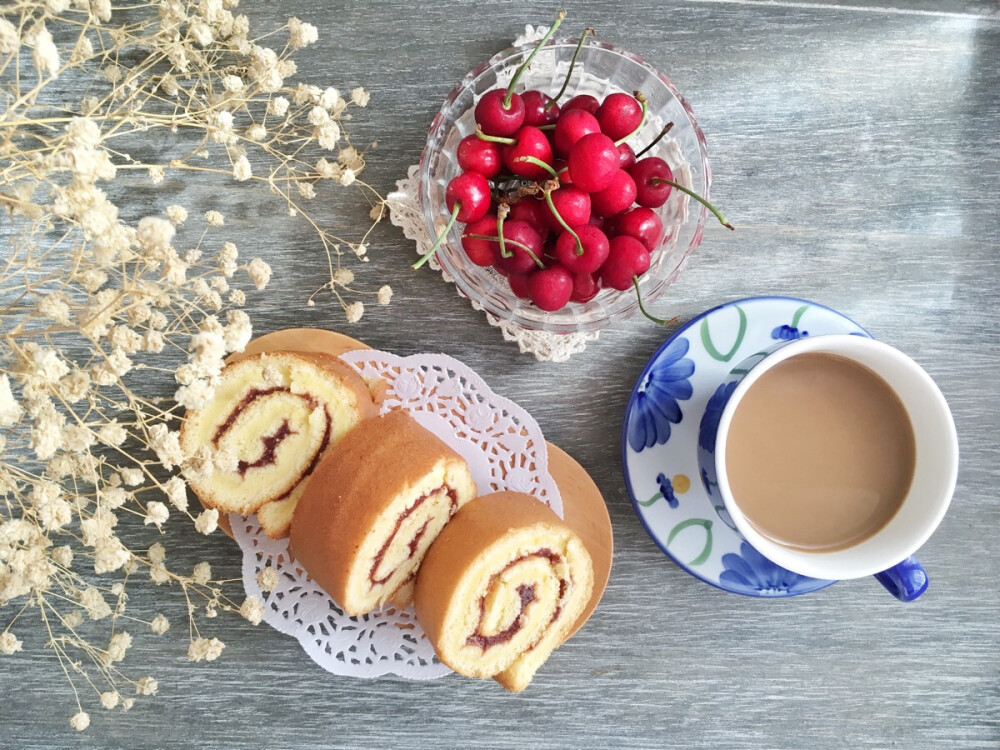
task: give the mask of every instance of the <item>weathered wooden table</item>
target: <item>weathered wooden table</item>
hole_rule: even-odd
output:
[[[721,747],[1000,747],[1000,529],[997,384],[1000,356],[996,309],[1000,301],[1000,12],[993,1],[869,0],[881,4],[698,0],[574,2],[569,20],[648,58],[688,97],[707,135],[714,176],[712,195],[740,229],[732,234],[709,225],[704,243],[658,309],[686,319],[720,302],[765,293],[807,297],[841,310],[916,359],[936,378],[954,410],[963,458],[951,513],[920,555],[932,578],[929,592],[916,603],[902,606],[870,579],[841,584],[811,595],[776,602],[723,593],[694,580],[663,556],[636,521],[623,487],[618,437],[623,410],[636,376],[666,334],[640,318],[615,327],[566,364],[544,364],[519,354],[435,273],[410,271],[413,248],[387,221],[374,232],[364,277],[392,284],[396,294],[390,308],[372,308],[355,327],[324,301],[308,309],[305,298],[326,279],[318,243],[303,224],[280,220],[282,206],[241,189],[183,196],[186,204],[223,209],[245,256],[262,255],[276,270],[271,286],[248,307],[259,333],[289,326],[339,327],[379,348],[396,352],[443,351],[461,359],[534,415],[547,435],[587,467],[606,496],[615,530],[616,561],[604,600],[587,626],[550,660],[524,695],[507,695],[493,683],[453,677],[422,684],[389,677],[371,681],[332,676],[316,667],[291,638],[230,616],[212,622],[228,648],[215,664],[187,664],[184,638],[138,640],[129,658],[158,676],[160,691],[127,714],[92,711],[92,729],[77,735],[66,722],[72,700],[49,654],[37,650],[0,663],[0,747],[297,747]],[[357,144],[378,138],[366,179],[386,193],[418,158],[428,124],[446,94],[468,69],[505,46],[529,23],[548,23],[555,5],[296,1],[243,7],[264,29],[293,14],[320,27],[320,43],[298,58],[301,71],[344,89],[363,84],[373,92],[370,107],[352,123]],[[239,576],[239,550],[220,536],[207,538],[174,524],[170,556],[181,568],[207,558],[218,576]],[[177,590],[136,588],[134,606],[182,613]],[[349,229],[352,216],[334,205],[322,214],[333,225]],[[175,197],[150,190],[146,208],[160,210]]]

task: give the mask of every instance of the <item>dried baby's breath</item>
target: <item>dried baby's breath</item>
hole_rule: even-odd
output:
[[[369,92],[355,87],[346,98],[338,89],[291,80],[298,68],[291,54],[316,42],[320,31],[308,22],[293,18],[275,34],[252,33],[235,0],[162,0],[115,9],[107,0],[13,1],[0,8],[0,207],[0,240],[7,245],[0,259],[0,656],[17,660],[31,626],[43,630],[45,648],[68,679],[77,705],[69,724],[81,732],[91,724],[84,704],[127,712],[138,696],[155,696],[159,686],[154,676],[129,677],[134,643],[171,631],[167,614],[132,612],[127,591],[131,584],[165,586],[187,613],[187,656],[192,661],[215,661],[225,645],[198,627],[221,611],[238,613],[255,625],[263,619],[263,604],[255,597],[236,603],[204,562],[188,574],[175,568],[168,554],[172,526],[185,520],[203,535],[217,531],[220,514],[189,503],[187,481],[236,464],[236,456],[222,450],[184,454],[178,432],[182,409],[203,405],[212,396],[226,355],[244,350],[252,335],[251,317],[240,308],[271,282],[272,268],[225,237],[232,225],[216,205],[151,204],[159,199],[127,200],[134,191],[183,186],[183,176],[194,172],[224,188],[237,183],[266,186],[290,215],[303,217],[325,250],[326,289],[352,322],[361,318],[365,306],[349,296],[372,295],[385,305],[392,290],[364,291],[341,261],[366,261],[368,233],[350,240],[332,235],[305,208],[323,191],[359,190],[370,199],[372,223],[384,217],[384,201],[362,178],[366,151],[353,146],[345,126],[355,109],[369,105]],[[259,581],[269,591],[280,582],[274,570]],[[136,546],[143,532],[163,540]]]

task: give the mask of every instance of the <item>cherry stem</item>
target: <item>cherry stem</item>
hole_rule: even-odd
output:
[[[706,200],[693,191],[671,180],[654,177],[649,180],[652,185],[663,184],[667,184],[678,189],[698,201],[712,212],[722,225],[729,229],[734,231],[735,227],[725,219],[722,213]]]
[[[482,131],[481,126],[477,123],[475,136],[484,141],[499,143],[507,145],[516,145],[516,139],[504,137],[487,135]]]
[[[502,101],[502,106],[505,110],[509,109],[515,86],[524,72],[528,67],[536,54],[552,37],[568,13],[564,10],[560,10],[553,24],[548,31],[538,43],[534,49],[521,65],[517,69],[507,89],[506,95]]]
[[[426,263],[435,253],[443,242],[446,237],[457,220],[458,214],[461,209],[460,203],[456,201],[452,211],[450,220],[438,237],[433,245],[428,252],[423,255],[417,262],[412,265],[412,269],[418,269]]]
[[[527,162],[543,168],[554,179],[558,179],[558,174],[551,165],[533,156],[525,155],[516,158],[512,161],[517,162]]]
[[[513,254],[507,251],[505,242],[506,242],[503,232],[503,224],[508,212],[506,211],[498,210],[496,227],[501,257],[508,257]]]
[[[544,269],[544,264],[533,252],[529,247],[518,241],[510,239],[506,239],[506,243],[513,245],[521,249],[529,255],[539,268]],[[468,233],[462,236],[465,237],[496,242],[503,242],[502,237]],[[504,257],[510,257],[513,253],[507,253]]]
[[[637,159],[646,153],[658,143],[663,138],[667,135],[674,126],[674,122],[668,122],[660,132],[649,144],[636,154]]]
[[[547,124],[536,126],[539,130],[546,131],[553,131],[556,127],[556,123]]]
[[[633,275],[632,280],[635,289],[640,310],[645,317],[657,324],[663,326],[668,326],[675,323],[680,319],[676,316],[669,320],[660,319],[650,314],[645,308],[642,301],[639,283],[639,279],[637,275]]]
[[[575,50],[565,78],[561,88],[557,94],[552,98],[545,108],[546,112],[550,110],[556,105],[558,101],[564,94],[568,85],[579,54],[586,38],[588,34],[596,34],[595,30],[591,27],[587,27],[583,32]]]
[[[543,191],[545,200],[551,212],[563,228],[574,237],[576,244],[575,254],[578,256],[583,255],[584,251],[579,235],[573,230],[563,218],[556,208],[551,198],[551,190]]]
[[[637,133],[645,123],[648,110],[648,104],[645,96],[639,91],[635,91],[632,93],[641,106],[641,117],[640,122],[634,130],[619,140],[615,141],[615,145],[618,146],[625,142]]]

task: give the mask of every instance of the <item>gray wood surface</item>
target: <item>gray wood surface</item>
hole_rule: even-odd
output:
[[[324,279],[322,252],[304,224],[280,220],[282,207],[259,192],[203,190],[198,184],[136,194],[143,213],[176,202],[223,210],[245,257],[262,254],[276,270],[271,287],[248,306],[259,332],[300,325],[335,327],[393,352],[444,351],[475,367],[495,389],[530,410],[548,436],[587,467],[606,496],[615,530],[616,561],[604,600],[587,626],[549,661],[524,695],[507,695],[495,684],[456,677],[421,684],[396,678],[362,681],[323,673],[287,636],[226,616],[210,623],[228,647],[214,664],[188,664],[183,634],[138,638],[126,665],[143,664],[160,682],[159,694],[125,714],[92,710],[92,729],[77,735],[67,724],[73,701],[50,653],[39,650],[0,660],[0,747],[234,748],[484,747],[1000,748],[1000,529],[997,384],[1000,354],[996,307],[1000,300],[1000,19],[995,2],[897,2],[897,12],[824,4],[630,0],[572,3],[568,28],[593,24],[601,36],[645,56],[687,95],[706,133],[714,175],[713,196],[739,228],[734,234],[709,226],[703,245],[658,310],[686,319],[723,301],[765,293],[806,297],[841,310],[919,361],[937,380],[955,412],[962,452],[958,490],[945,523],[919,554],[931,576],[931,590],[915,604],[899,605],[871,579],[842,583],[816,594],[783,601],[755,600],[714,590],[690,577],[663,556],[636,521],[623,487],[617,434],[633,380],[666,334],[639,319],[617,326],[566,365],[541,364],[521,355],[431,271],[411,272],[412,247],[387,222],[372,235],[372,259],[358,280],[393,284],[395,300],[350,328],[326,301],[307,309],[305,299]],[[352,127],[358,144],[378,138],[366,179],[385,192],[418,159],[426,129],[445,95],[467,70],[510,42],[529,23],[548,22],[553,4],[492,3],[487,14],[470,4],[298,0],[244,7],[262,30],[293,14],[320,27],[320,42],[297,59],[304,75],[346,89],[363,83],[374,96]],[[205,538],[176,524],[166,541],[172,561],[191,566],[205,558],[224,577],[239,576],[239,551],[220,537]],[[146,612],[162,609],[180,626],[184,603],[179,591],[135,586],[133,606]],[[356,219],[342,204],[323,213],[330,226],[348,230]]]

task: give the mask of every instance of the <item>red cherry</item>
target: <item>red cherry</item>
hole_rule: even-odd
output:
[[[531,274],[528,280],[528,289],[532,303],[541,309],[547,311],[557,311],[567,304],[573,291],[573,277],[569,271],[557,265]]]
[[[471,223],[483,218],[489,211],[492,201],[489,183],[483,175],[477,172],[463,172],[449,182],[445,193],[446,205],[451,215],[448,222],[431,247],[411,268],[418,269],[435,254],[456,222]]]
[[[499,257],[498,264],[513,275],[521,275],[533,272],[538,266],[534,259],[522,248],[512,243],[516,242],[529,248],[536,258],[541,258],[544,250],[544,245],[542,237],[528,222],[516,221],[505,221],[503,225],[503,236],[505,240],[510,240],[511,244],[505,245],[507,251],[510,255],[506,257]]]
[[[662,220],[652,209],[644,207],[636,207],[618,216],[616,223],[616,234],[633,236],[642,242],[647,249],[651,252],[659,245],[663,232]]]
[[[651,182],[654,178],[670,180],[674,180],[671,168],[664,160],[657,157],[648,157],[638,161],[629,171],[636,184],[637,191],[636,202],[641,206],[652,208],[657,208],[663,205],[668,198],[672,188],[670,185]]]
[[[628,209],[636,199],[636,186],[634,181],[628,173],[619,168],[614,174],[611,184],[603,190],[591,194],[592,211],[596,214],[604,216],[612,216]]]
[[[536,126],[551,124],[556,122],[561,110],[558,104],[552,104],[551,109],[547,106],[553,101],[548,95],[536,90],[529,90],[522,93],[521,97],[525,110],[524,125]]]
[[[636,155],[631,146],[624,142],[618,145],[619,157],[619,167],[624,170],[628,170],[636,163],[637,159]]]
[[[561,106],[564,113],[569,110],[578,109],[583,110],[593,115],[600,109],[600,103],[595,97],[586,94],[582,94],[573,97]]]
[[[644,245],[636,238],[626,235],[619,235],[612,238],[609,243],[609,255],[600,270],[601,285],[624,291],[633,286],[633,276],[640,276],[648,270],[650,265],[650,256]]]
[[[493,214],[488,214],[482,218],[466,225],[462,240],[462,246],[471,261],[479,266],[490,266],[495,263],[499,253],[499,245],[497,241],[485,240],[467,235],[480,235],[495,236],[497,229],[497,216]]]
[[[567,164],[565,159],[556,159],[553,164],[553,168],[558,174],[560,184],[564,186],[572,184],[572,179],[569,173]]]
[[[474,114],[475,120],[481,127],[484,133],[488,135],[505,137],[513,135],[523,124],[525,116],[525,109],[523,101],[517,93],[512,94],[508,105],[504,107],[504,100],[507,95],[506,89],[493,89],[484,94],[476,105]]]
[[[575,186],[590,193],[598,192],[608,187],[615,178],[615,173],[619,171],[618,162],[618,151],[613,140],[603,133],[591,133],[580,138],[573,146],[568,157],[569,171]]]
[[[510,145],[502,145],[501,154],[504,164],[509,171],[518,176],[537,181],[546,179],[550,176],[548,171],[536,164],[526,161],[517,161],[520,157],[528,156],[533,157],[547,164],[551,165],[553,158],[551,146],[544,132],[533,126],[522,126],[514,137],[517,143]]]
[[[586,273],[584,274],[574,274],[573,292],[570,298],[572,302],[584,303],[590,301],[597,294],[600,289],[597,274]]]
[[[524,221],[531,225],[540,235],[545,236],[550,230],[549,218],[550,214],[548,207],[543,200],[530,197],[526,197],[511,206],[508,220]]]
[[[462,171],[469,171],[478,172],[488,179],[492,179],[498,175],[502,167],[500,149],[498,144],[480,139],[475,134],[464,137],[460,142],[457,149],[457,160]]]
[[[489,184],[484,176],[477,172],[465,172],[452,179],[446,189],[446,203],[449,211],[453,211],[458,204],[457,220],[466,223],[474,222],[486,215],[491,205],[491,196]]]
[[[639,126],[642,120],[642,107],[635,97],[625,93],[612,93],[606,97],[595,114],[601,127],[601,131],[616,141],[629,135]]]
[[[555,208],[566,224],[573,226],[580,224],[586,224],[589,220],[591,213],[591,196],[574,185],[563,185],[550,193],[550,197]],[[546,212],[550,228],[557,232],[562,231],[564,227],[550,210]]]
[[[572,226],[580,240],[583,250],[583,254],[577,255],[576,238],[569,232],[564,232],[557,238],[555,256],[559,263],[574,274],[595,272],[600,268],[607,258],[609,253],[609,241],[607,237],[600,229],[589,224]]]
[[[564,107],[554,130],[554,140],[556,152],[563,155],[568,154],[576,142],[586,135],[594,133],[600,133],[600,126],[596,118],[588,112],[582,109],[572,109],[568,111]]]
[[[521,275],[509,275],[508,279],[509,285],[513,293],[518,297],[524,299],[530,299],[529,282],[530,278],[535,274],[532,273]]]

